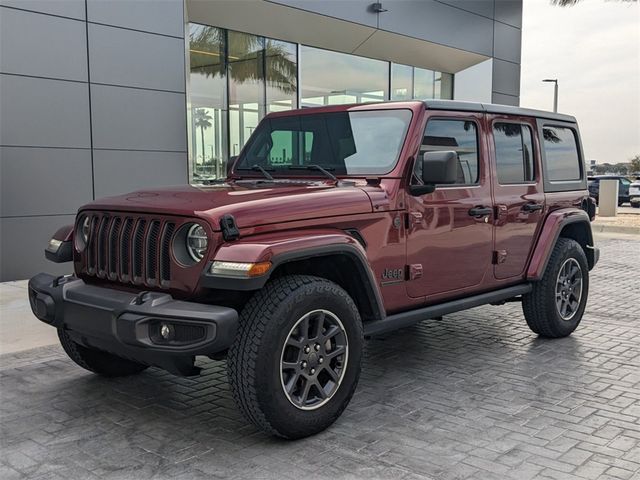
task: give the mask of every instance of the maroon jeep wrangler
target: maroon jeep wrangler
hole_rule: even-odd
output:
[[[595,215],[595,203],[589,198],[578,126],[572,116],[502,106],[446,101],[416,101],[316,108],[269,114],[259,125],[238,157],[230,162],[227,179],[218,183],[153,189],[99,200],[80,208],[75,224],[59,229],[48,245],[45,256],[56,262],[73,262],[73,276],[36,275],[29,283],[29,296],[34,315],[57,329],[62,346],[74,362],[88,370],[106,376],[131,375],[153,366],[181,375],[197,375],[196,355],[226,360],[229,380],[236,403],[249,420],[268,433],[294,439],[322,431],[338,418],[352,397],[359,377],[365,338],[480,305],[521,301],[528,326],[539,336],[552,338],[569,336],[581,321],[587,300],[590,272],[598,260],[590,224]]]

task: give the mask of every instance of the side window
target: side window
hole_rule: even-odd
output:
[[[430,151],[456,151],[458,158],[458,174],[456,184],[463,185],[477,184],[479,177],[478,152],[478,141],[477,128],[475,122],[464,120],[433,119],[428,121],[420,149],[420,155]],[[415,175],[418,179],[422,178],[421,162],[416,162]]]
[[[549,181],[568,181],[581,179],[580,160],[578,151],[577,140],[574,132],[571,128],[555,126],[543,126],[543,142],[545,153],[546,174]]]
[[[500,184],[514,184],[532,182],[535,178],[532,133],[530,128],[526,125],[511,123],[495,123],[493,127],[493,132],[495,148],[497,172],[498,180]]]

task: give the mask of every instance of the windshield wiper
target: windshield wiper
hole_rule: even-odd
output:
[[[316,164],[309,164],[311,165],[299,166],[289,166],[288,168],[291,170],[315,170],[319,171],[332,180],[337,183],[340,183],[340,180],[328,170]]]
[[[269,180],[275,180],[269,172],[261,166],[256,164],[251,167],[237,167],[236,170],[243,170],[260,171],[263,175],[263,176]],[[274,171],[274,168],[269,170]]]

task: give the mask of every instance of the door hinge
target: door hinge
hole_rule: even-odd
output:
[[[501,264],[505,262],[507,257],[507,251],[505,250],[496,250],[498,251],[493,251],[493,256],[492,263],[498,265],[496,264]]]
[[[408,274],[409,280],[413,280],[417,279],[422,278],[423,274],[423,268],[422,264],[412,264],[408,265]]]

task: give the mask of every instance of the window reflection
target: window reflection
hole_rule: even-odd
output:
[[[416,67],[414,70],[414,93],[413,97],[417,99],[429,99],[436,98],[434,95],[434,71]]]
[[[192,165],[192,172],[194,179],[217,177],[221,176],[224,168],[223,163],[226,157],[224,120],[226,116],[224,112],[226,96],[226,80],[224,60],[224,30],[212,27],[195,24],[190,24],[189,39],[189,93],[190,147],[190,153]]]
[[[264,38],[239,32],[229,31],[228,36],[229,103],[229,123],[230,155],[237,155],[265,113],[264,62]]]
[[[388,84],[389,66],[387,62],[341,53],[323,50],[306,46],[301,46],[301,82],[302,106],[311,106],[384,101],[388,98]]]
[[[266,89],[267,113],[293,109],[297,107],[297,53],[296,45],[289,43],[270,39],[266,39],[265,53],[266,57]]]
[[[392,64],[391,75],[391,86],[392,90],[391,95],[391,100],[408,100],[413,98],[413,67],[405,65]]]
[[[238,155],[263,116],[267,113],[288,110],[300,107],[399,100],[438,98],[452,98],[453,75],[446,73],[324,50],[210,26],[189,23],[188,94],[189,154],[194,182],[225,177],[228,157]],[[293,148],[303,148],[289,138],[277,139],[283,146],[276,152],[280,162],[285,162],[292,157]],[[302,57],[301,68],[298,72],[298,51]],[[301,102],[297,104],[299,89]]]

